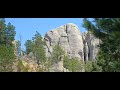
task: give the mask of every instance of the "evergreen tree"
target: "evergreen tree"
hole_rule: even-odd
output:
[[[9,47],[9,48],[4,45],[0,46],[0,72],[12,72],[13,70],[12,65],[13,67],[13,63],[15,60],[14,48],[13,47]]]
[[[12,42],[14,41],[15,33],[16,35],[15,28],[12,24],[11,26],[11,23],[9,22],[5,30],[5,41],[7,47],[8,45],[8,47],[13,45]]]
[[[93,68],[93,62],[91,61],[87,61],[85,65],[85,72],[92,72]]]
[[[98,65],[102,67],[102,71],[106,71],[104,72],[108,71],[112,72],[113,70],[113,72],[120,71],[120,64],[119,66],[120,60],[120,18],[94,18],[93,21],[89,21],[89,20],[85,18],[83,21],[84,23],[83,25],[87,30],[92,32],[96,37],[100,39],[101,43],[100,46],[100,50],[98,54],[97,63]]]
[[[65,56],[64,57],[63,66],[67,69],[71,70],[69,69],[70,63],[70,59],[67,55]]]
[[[10,21],[6,27],[5,20],[6,19],[1,19],[0,22],[0,44],[4,44],[8,47],[13,45],[12,42],[13,40],[14,42],[15,33],[16,35],[15,28],[13,25],[11,25]]]
[[[65,52],[64,51],[61,47],[60,45],[56,45],[53,47],[53,51],[51,55],[51,60],[53,61],[50,61],[54,64],[55,63],[59,63],[57,62],[61,61],[63,55],[64,57]]]
[[[101,72],[102,71],[102,67],[98,65],[97,64],[97,63],[91,60],[92,61],[87,61],[85,64],[85,72]]]
[[[0,45],[5,44],[5,31],[6,27],[5,20],[4,19],[0,19]]]
[[[64,57],[64,62],[63,63],[64,67],[70,71],[75,72],[79,72],[83,70],[84,69],[84,65],[83,61],[80,61],[76,58],[71,58],[71,59],[67,56]]]
[[[8,23],[8,25],[5,24],[5,19],[0,19],[0,70],[1,72],[5,72],[12,71],[13,61],[14,63],[15,58],[14,49],[14,45],[11,43],[14,41],[15,33],[16,35],[15,28],[12,24],[11,26],[11,23]]]
[[[33,47],[32,45],[33,49],[33,52],[35,59],[36,60],[38,65],[43,64],[46,62],[46,57],[44,47],[45,43],[42,39],[42,37],[39,32],[36,31],[36,33],[34,37],[33,38]]]
[[[27,40],[25,43],[26,50],[26,54],[30,54],[28,53],[32,52],[33,48],[33,44],[32,40]]]

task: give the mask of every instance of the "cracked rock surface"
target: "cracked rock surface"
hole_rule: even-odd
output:
[[[79,30],[77,26],[75,24],[69,23],[65,25],[64,25],[52,30],[47,32],[44,38],[47,44],[46,48],[46,52],[47,56],[50,56],[51,52],[52,52],[53,46],[57,44],[62,46],[63,47],[65,52],[71,57],[76,57],[80,59],[80,60],[84,60],[83,51],[83,46],[84,48],[83,44],[82,35]]]
[[[99,45],[99,39],[95,38],[90,32],[87,32],[81,33],[79,29],[76,24],[71,23],[69,23],[64,25],[49,31],[45,34],[44,40],[45,40],[47,45],[45,47],[46,55],[49,57],[51,55],[53,48],[53,46],[57,44],[63,47],[64,51],[70,56],[68,57],[76,57],[80,60],[86,61],[91,60],[95,60],[95,58],[97,54],[98,50],[99,50],[97,45]]]

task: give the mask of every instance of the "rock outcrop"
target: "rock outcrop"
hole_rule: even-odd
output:
[[[87,32],[81,33],[79,29],[76,25],[72,23],[67,23],[69,24],[64,25],[52,30],[47,32],[45,35],[44,39],[46,42],[47,46],[45,46],[46,55],[49,57],[50,56],[52,52],[53,46],[57,44],[63,47],[63,48],[67,54],[71,57],[76,57],[80,60],[86,61],[91,60],[95,60],[97,54],[99,49],[98,47],[99,43],[99,39],[95,38],[95,36],[89,32]]]
[[[94,36],[91,32],[84,32],[82,35],[83,39],[84,49],[84,59],[85,61],[92,60],[96,60],[97,52],[98,54],[99,46],[98,48],[99,42],[100,40]]]
[[[57,44],[63,47],[64,51],[66,52],[69,57],[76,57],[80,60],[85,61],[92,60],[96,60],[96,57],[99,49],[98,47],[99,43],[99,39],[95,38],[95,36],[89,32],[87,32],[81,33],[79,29],[76,25],[72,23],[67,23],[69,24],[64,25],[49,31],[45,34],[44,40],[45,40],[47,45],[45,46],[45,50],[47,57],[51,56],[52,50],[53,50],[53,46]],[[63,64],[64,63],[60,62],[56,64],[55,64],[53,68],[53,71],[60,72],[65,71],[67,72],[63,66]],[[82,70],[83,72],[85,71],[83,70]]]
[[[80,32],[80,31],[76,25],[71,23],[67,23],[69,24],[64,25],[52,30],[47,32],[44,38],[47,44],[48,45],[44,48],[46,48],[46,52],[47,56],[50,56],[54,45],[58,44],[59,45],[63,47],[65,52],[71,57],[76,57],[80,59],[78,60],[84,60],[84,52],[83,50],[84,46],[83,42],[82,35]]]

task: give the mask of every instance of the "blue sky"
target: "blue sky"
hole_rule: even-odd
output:
[[[32,39],[32,38],[35,34],[37,30],[42,36],[44,36],[46,32],[52,29],[56,28],[60,26],[68,23],[72,23],[76,24],[79,28],[81,32],[83,32],[86,30],[82,27],[83,19],[84,18],[5,18],[6,22],[7,25],[8,22],[12,22],[10,23],[15,26],[16,35],[15,38],[17,40],[19,40],[19,35],[23,36],[22,37],[22,48],[24,48],[25,50],[24,44],[26,40],[31,39]]]

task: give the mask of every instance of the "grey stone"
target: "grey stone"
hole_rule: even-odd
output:
[[[98,45],[100,44],[100,40],[94,36],[91,32],[84,32],[83,35],[84,48],[84,52],[85,56],[83,57],[85,57],[85,61],[92,60],[96,60],[97,52],[98,54],[99,49]]]
[[[84,58],[83,54],[84,56],[83,52],[84,54],[83,50],[83,46],[82,33],[81,35],[80,31],[76,25],[72,23],[67,23],[69,24],[64,25],[52,30],[47,32],[45,36],[45,40],[47,44],[48,48],[50,48],[50,53],[52,53],[53,46],[57,44],[58,44],[63,47],[67,54],[68,54],[73,57],[74,57],[74,56],[79,58],[79,60],[84,60]]]
[[[46,56],[49,57],[50,57],[53,50],[53,46],[57,44],[61,46],[68,55],[70,58],[75,57],[84,62],[85,61],[92,60],[96,60],[96,57],[99,50],[99,47],[98,46],[100,42],[100,40],[96,38],[95,37],[91,32],[86,32],[82,33],[81,34],[79,29],[75,24],[71,23],[69,23],[64,25],[49,31],[45,34],[44,40],[45,40],[47,45],[45,46]],[[55,64],[51,71],[62,71],[62,70],[66,72],[69,71],[63,67],[63,63],[62,62],[58,62],[60,63]],[[82,71],[84,72],[85,70],[83,69]]]

